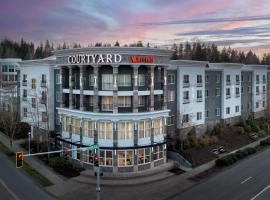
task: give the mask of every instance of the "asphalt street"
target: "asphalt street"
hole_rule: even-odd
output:
[[[214,176],[206,180],[202,183],[188,190],[181,194],[177,195],[172,198],[174,200],[234,200],[270,200],[270,149],[268,149],[251,157]]]
[[[15,164],[10,161],[7,157],[0,152],[0,200],[35,200],[39,199],[46,200],[56,200],[51,195],[46,192],[30,178],[28,176],[17,169],[16,170]]]

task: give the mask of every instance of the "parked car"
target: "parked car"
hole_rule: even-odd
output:
[[[225,153],[226,151],[224,147],[222,146],[221,145],[218,149],[219,153]]]
[[[251,139],[256,140],[258,139],[258,135],[255,133],[251,133],[249,136]]]
[[[213,149],[212,152],[213,153],[217,155],[219,154],[219,153],[218,149]]]

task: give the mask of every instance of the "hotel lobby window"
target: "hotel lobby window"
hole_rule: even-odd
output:
[[[118,107],[131,107],[131,97],[129,96],[122,96],[118,97]]]
[[[101,139],[107,139],[112,140],[112,138],[113,132],[112,134],[113,127],[112,122],[99,122],[98,133],[98,138]]]
[[[94,121],[90,121],[86,120],[87,121],[83,121],[83,136],[88,137],[94,138],[92,137],[94,137],[95,123]]]
[[[103,96],[102,99],[102,111],[112,111],[113,109],[113,97]]]
[[[155,137],[157,135],[159,135],[163,133],[163,127],[162,118],[158,119],[155,119],[154,122],[154,133]]]
[[[74,134],[78,134],[79,136],[80,132],[80,119],[72,118],[72,125],[71,123],[72,129],[72,133]]]
[[[138,77],[138,86],[145,86],[145,75],[143,74],[139,74]]]
[[[90,74],[89,77],[89,86],[94,86],[94,74]]]
[[[62,119],[62,127],[63,131],[69,132],[69,117],[67,116],[63,116]]]
[[[144,107],[145,105],[145,96],[138,96],[138,106],[140,107]]]
[[[111,74],[102,74],[102,90],[113,90],[113,75]]]
[[[122,151],[118,151],[118,166],[132,166],[133,164],[133,150],[126,150]]]
[[[133,122],[118,122],[118,138],[121,139],[126,140],[133,139]]]
[[[144,149],[138,149],[138,164],[142,164],[149,163],[150,161],[150,148],[146,148]]]
[[[155,160],[162,159],[164,154],[163,147],[164,146],[154,146],[153,149],[153,159]]]
[[[132,81],[131,76],[130,74],[118,74],[118,86],[123,87],[130,87],[131,85],[131,79]]]
[[[138,126],[139,138],[143,138],[150,137],[151,129],[151,125],[150,120],[146,120],[144,121],[139,121]]]
[[[112,166],[112,151],[106,150],[100,150],[100,156],[99,161],[101,166]]]
[[[82,157],[83,161],[87,163],[94,164],[94,162],[95,150],[86,150],[88,151],[83,151]]]

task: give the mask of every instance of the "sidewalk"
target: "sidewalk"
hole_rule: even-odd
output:
[[[44,176],[54,184],[62,184],[66,179],[63,177],[59,175],[51,169],[43,164],[38,158],[32,157],[25,157],[24,160],[33,168],[37,171]],[[14,141],[12,151],[15,152],[22,151],[25,153],[29,153],[24,150],[24,149],[20,147],[20,143],[21,143],[25,140],[16,140],[18,141]],[[10,149],[10,145],[9,138],[1,132],[0,133],[0,142]]]

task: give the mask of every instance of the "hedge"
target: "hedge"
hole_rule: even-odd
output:
[[[267,139],[260,142],[261,147],[262,146],[265,146],[270,145],[270,138]]]

